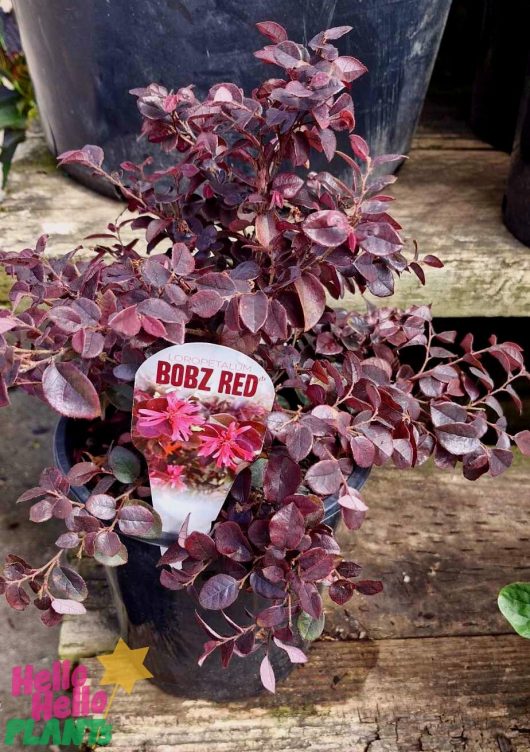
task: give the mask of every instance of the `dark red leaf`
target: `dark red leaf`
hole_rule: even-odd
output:
[[[239,593],[239,584],[232,576],[225,574],[216,574],[207,581],[203,586],[199,595],[199,601],[201,606],[206,609],[213,610],[221,610],[226,608],[236,601]]]
[[[268,299],[264,292],[259,291],[255,293],[245,294],[240,297],[239,304],[239,313],[242,321],[249,330],[254,333],[258,332],[264,325],[268,314]]]
[[[301,474],[299,466],[296,462],[286,455],[281,455],[275,454],[269,460],[264,475],[264,490],[266,498],[271,501],[281,501],[288,496],[296,492],[301,480]]]
[[[98,394],[93,384],[72,362],[52,362],[45,370],[42,376],[43,391],[47,401],[59,414],[71,417],[89,419],[100,417],[101,413],[100,403]]]
[[[344,578],[353,578],[358,577],[362,570],[361,566],[353,562],[346,561],[342,561],[336,568],[338,573]]]
[[[350,444],[353,458],[358,466],[365,468],[370,467],[373,465],[375,457],[375,449],[373,443],[367,438],[363,436],[356,436],[351,439]]]
[[[74,486],[79,486],[84,485],[94,478],[94,476],[100,472],[100,468],[94,463],[89,461],[77,463],[71,467],[66,477],[68,483]]]
[[[97,534],[95,541],[95,550],[105,556],[113,556],[118,553],[121,547],[121,543],[119,537],[115,532],[105,530]]]
[[[251,561],[253,557],[250,545],[237,523],[229,521],[218,524],[215,530],[215,541],[217,549],[220,553],[236,561],[241,562]]]
[[[77,533],[72,532],[68,532],[60,535],[57,539],[55,543],[56,546],[63,549],[71,549],[76,547],[80,543],[80,539]]]
[[[326,578],[333,571],[335,564],[335,557],[331,555],[321,548],[313,548],[301,554],[299,559],[300,575],[301,579],[305,581],[318,581]]]
[[[77,601],[82,601],[87,597],[88,593],[85,581],[77,572],[70,568],[65,566],[56,566],[52,571],[49,581],[50,591],[54,597],[70,599]]]
[[[109,319],[109,326],[119,334],[125,337],[132,337],[139,333],[141,326],[141,320],[137,311],[137,307],[134,305],[125,308],[113,314]]]
[[[181,573],[172,569],[170,570],[163,569],[160,574],[160,584],[170,590],[178,591],[184,589],[186,585],[185,584],[187,578]]]
[[[530,430],[523,430],[516,434],[514,437],[515,442],[520,451],[526,456],[530,456]]]
[[[267,21],[263,22],[260,22],[255,25],[258,31],[269,39],[275,44],[285,41],[288,37],[287,33],[284,27],[277,23],[272,21]]]
[[[310,467],[306,474],[305,480],[314,492],[326,495],[332,494],[338,490],[341,484],[343,478],[339,464],[336,460],[323,460]]]
[[[272,693],[275,693],[275,676],[273,668],[268,655],[265,655],[260,665],[260,677],[263,685],[266,689]]]
[[[302,226],[304,233],[313,241],[318,244],[328,248],[332,248],[338,246],[347,240],[350,231],[350,227],[347,216],[341,212],[333,210],[326,210],[322,211],[313,212],[304,222]]]
[[[319,619],[322,614],[322,601],[317,588],[312,582],[301,582],[297,589],[297,591],[302,609],[308,614],[315,619]]]
[[[365,595],[374,595],[379,593],[383,591],[383,586],[382,582],[378,581],[370,580],[364,580],[356,583],[356,590],[361,593]]]
[[[220,294],[215,290],[198,290],[189,300],[190,309],[196,314],[202,318],[209,318],[215,315],[223,306],[223,300]]]
[[[118,524],[121,531],[128,535],[135,535],[142,536],[149,532],[153,527],[155,519],[153,513],[144,506],[132,503],[121,507],[118,513]]]
[[[210,536],[198,531],[194,531],[185,539],[185,548],[191,557],[197,560],[205,560],[216,557],[217,552],[216,545]]]
[[[313,443],[313,435],[310,429],[307,427],[298,423],[299,424],[293,424],[287,432],[286,445],[290,455],[295,461],[299,462],[307,456],[311,450]]]
[[[355,584],[345,579],[340,579],[330,585],[329,592],[330,597],[336,604],[343,605],[349,601],[353,595],[356,587]]]
[[[72,336],[72,345],[73,349],[86,359],[90,359],[97,358],[103,351],[105,341],[104,337],[101,333],[93,331],[89,329],[81,329]]]
[[[182,276],[186,276],[192,273],[195,268],[195,259],[187,247],[184,243],[177,242],[173,245],[172,252],[172,268],[175,274]]]
[[[116,501],[112,496],[105,494],[95,494],[90,496],[85,505],[87,510],[96,517],[103,520],[110,520],[114,518],[116,511]]]
[[[8,584],[5,590],[5,595],[8,605],[15,610],[22,611],[29,605],[30,601],[29,595],[27,593],[22,587],[15,583]]]
[[[264,627],[273,627],[278,626],[287,622],[289,614],[289,610],[283,606],[278,605],[276,606],[272,606],[258,613],[256,621],[259,626]]]
[[[304,518],[294,503],[290,503],[282,508],[271,517],[269,528],[269,532],[271,543],[278,548],[290,550],[295,549],[298,545],[305,531]]]

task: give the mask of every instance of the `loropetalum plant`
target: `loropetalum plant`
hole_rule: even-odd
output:
[[[457,344],[455,331],[435,332],[429,306],[411,306],[407,311],[369,307],[365,314],[328,307],[345,292],[391,296],[397,276],[413,272],[424,283],[423,265],[441,267],[439,259],[406,249],[384,189],[396,179],[387,172],[400,157],[371,157],[366,142],[354,133],[355,117],[349,87],[366,69],[355,57],[341,56],[332,42],[350,31],[344,26],[319,33],[306,47],[289,40],[283,27],[268,21],[257,26],[271,42],[256,57],[279,68],[281,77],[266,80],[249,95],[232,83],[216,84],[201,101],[190,86],[172,92],[156,84],[134,91],[143,120],[142,135],[171,156],[172,166],[155,170],[151,158],[139,165],[124,162],[119,173],[104,172],[102,150],[93,145],[61,155],[60,162],[81,164],[110,181],[125,198],[134,217],[108,226],[89,253],[78,248],[59,258],[46,256],[44,236],[33,249],[1,253],[2,265],[15,279],[10,296],[12,306],[0,317],[2,403],[7,403],[7,387],[17,386],[49,403],[60,415],[81,419],[76,432],[87,439],[76,448],[75,464],[65,478],[56,468],[43,471],[39,486],[24,493],[19,501],[31,503],[30,520],[64,519],[66,530],[57,540],[58,553],[45,565],[35,568],[13,554],[8,556],[1,585],[9,604],[18,611],[28,607],[31,590],[45,625],[57,624],[64,614],[82,613],[86,587],[80,576],[62,562],[65,550],[92,556],[109,566],[125,563],[128,554],[120,534],[155,535],[161,523],[150,504],[146,468],[130,442],[130,404],[135,371],[145,358],[172,344],[205,340],[241,350],[261,363],[274,381],[277,396],[260,459],[237,475],[232,491],[210,534],[183,531],[160,560],[162,584],[173,589],[188,589],[204,609],[226,610],[243,591],[254,590],[267,604],[242,626],[226,616],[226,632],[221,636],[200,619],[208,637],[201,660],[220,647],[223,664],[266,646],[260,675],[271,691],[275,681],[267,650],[274,642],[296,662],[304,662],[303,641],[320,635],[324,622],[320,585],[326,585],[331,599],[342,606],[355,594],[378,593],[381,583],[359,579],[360,565],[343,559],[332,528],[324,523],[326,500],[338,496],[345,526],[357,530],[368,508],[347,482],[352,470],[392,463],[400,470],[423,464],[431,455],[440,469],[461,464],[466,478],[501,474],[512,462],[511,443],[530,455],[530,431],[510,435],[497,396],[506,392],[520,405],[512,383],[526,375],[520,346],[491,338],[489,346],[475,350],[471,334]],[[352,177],[342,181],[327,171],[310,171],[315,153],[344,164]],[[68,496],[70,485],[88,484],[92,494],[85,506]],[[497,360],[505,376],[496,383],[488,371]],[[337,133],[349,138],[348,154],[337,148]],[[139,231],[135,240],[122,240],[124,228]]]

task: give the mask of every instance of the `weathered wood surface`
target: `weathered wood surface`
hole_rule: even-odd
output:
[[[508,627],[496,606],[497,592],[507,582],[530,579],[530,528],[527,520],[530,507],[530,462],[517,455],[513,467],[499,478],[484,477],[473,483],[464,479],[458,471],[442,472],[429,465],[406,473],[392,469],[374,470],[362,494],[371,510],[360,532],[353,535],[342,529],[339,535],[340,544],[350,557],[364,566],[363,576],[382,578],[387,592],[375,598],[359,598],[357,606],[348,604],[346,611],[360,621],[360,629],[376,639],[386,638],[491,634],[506,632]],[[351,631],[351,622],[344,610],[334,609],[330,620],[336,625],[338,633]]]
[[[483,752],[502,752],[530,750],[530,644],[512,635],[492,638],[436,638],[344,643],[319,642],[311,651],[309,664],[296,668],[274,695],[264,694],[251,700],[219,704],[203,701],[189,701],[162,694],[149,680],[137,684],[131,697],[119,690],[109,715],[113,728],[113,741],[107,749],[134,752],[203,752],[262,752],[269,749],[296,752],[309,749],[321,752],[408,752],[416,750]],[[84,661],[96,683],[100,673],[99,664],[94,660]]]
[[[309,664],[297,668],[272,697],[268,693],[249,701],[219,704],[184,700],[165,695],[149,682],[139,683],[131,697],[118,693],[110,715],[115,737],[110,749],[131,752],[210,751],[215,752],[252,752],[269,748],[299,752],[306,749],[334,752],[407,752],[415,750],[482,752],[530,752],[530,643],[513,634],[496,609],[496,594],[503,584],[530,576],[528,559],[529,462],[518,458],[508,475],[471,484],[455,473],[436,473],[428,466],[407,474],[390,469],[375,470],[363,492],[371,512],[357,537],[341,530],[341,542],[353,558],[363,564],[366,577],[382,577],[386,591],[374,598],[357,597],[345,609],[329,603],[325,637],[312,647]],[[63,624],[60,649],[62,657],[84,657],[96,682],[100,665],[88,656],[112,650],[118,635],[101,569],[89,574],[94,593],[86,616]]]
[[[415,303],[432,303],[436,316],[530,316],[530,251],[512,236],[502,224],[500,209],[509,163],[509,157],[468,136],[450,132],[439,135],[428,130],[418,137],[407,164],[402,168],[395,191],[397,199],[395,214],[402,223],[409,239],[416,239],[423,254],[432,253],[444,259],[445,269],[427,271],[427,287],[422,287],[414,276],[406,275],[398,284],[392,305],[405,306]],[[85,236],[104,229],[109,221],[114,221],[121,209],[119,202],[96,195],[60,173],[38,137],[33,138],[12,170],[5,199],[0,206],[0,248],[13,250],[29,246],[44,232],[50,235],[50,253],[59,253],[78,246]],[[362,306],[361,298],[352,296],[345,305]]]

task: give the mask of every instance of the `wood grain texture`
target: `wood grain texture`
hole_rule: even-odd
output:
[[[513,469],[500,478],[469,483],[455,473],[439,473],[428,465],[406,475],[392,469],[375,469],[363,493],[370,507],[366,523],[357,535],[340,530],[341,544],[355,560],[363,564],[365,577],[383,577],[386,591],[374,598],[357,597],[343,609],[329,602],[325,636],[312,647],[308,664],[296,668],[274,696],[265,694],[251,700],[220,704],[169,697],[149,682],[138,684],[131,698],[119,692],[109,716],[115,732],[110,751],[125,752],[255,752],[270,748],[287,752],[411,752],[418,749],[439,752],[530,752],[530,642],[515,636],[496,610],[497,589],[511,580],[528,578],[528,526],[530,462],[517,456]],[[82,657],[96,683],[100,664],[87,656],[112,651],[118,634],[101,568],[85,563],[92,593],[86,617],[65,622],[61,631],[61,657]]]
[[[430,130],[419,134],[407,164],[401,170],[395,190],[395,214],[404,226],[406,237],[417,240],[422,255],[432,253],[442,258],[446,268],[439,270],[427,269],[427,286],[422,287],[416,278],[407,274],[399,282],[390,304],[403,307],[415,303],[433,303],[434,313],[439,316],[530,316],[530,250],[514,238],[502,224],[500,209],[510,158],[465,135],[451,132],[438,135]],[[83,238],[92,233],[102,231],[122,211],[119,203],[91,192],[59,172],[39,137],[33,137],[13,166],[5,199],[0,208],[0,248],[14,250],[30,246],[42,232],[50,235],[49,252],[55,254],[69,250],[83,242]],[[365,307],[359,296],[350,296],[343,304],[348,307]]]
[[[416,148],[410,153],[408,162],[401,171],[394,192],[396,201],[393,213],[404,228],[404,236],[417,241],[421,255],[434,254],[445,263],[444,269],[426,269],[427,283],[423,288],[412,275],[405,274],[396,285],[396,295],[389,301],[392,306],[433,303],[433,313],[438,316],[460,317],[473,316],[526,316],[530,314],[530,250],[512,236],[502,223],[501,204],[509,166],[509,156],[498,151],[479,149],[443,148],[439,145],[435,148]],[[346,307],[363,307],[354,296],[346,298]],[[379,305],[384,301],[371,298]]]
[[[496,606],[497,593],[501,587],[511,581],[530,580],[530,532],[528,521],[530,506],[530,461],[517,455],[514,464],[508,472],[497,478],[483,477],[475,482],[469,482],[457,471],[438,471],[430,464],[406,473],[393,469],[374,469],[363,493],[370,510],[365,523],[357,535],[340,528],[339,541],[345,554],[364,566],[363,576],[383,579],[385,590],[379,597],[354,599],[343,609],[331,609],[328,627],[337,636],[366,632],[373,638],[493,634],[510,631]]]
[[[293,752],[312,750],[320,752],[408,752],[412,750],[464,750],[468,752],[500,752],[499,739],[505,739],[506,750],[530,750],[528,703],[530,699],[530,644],[513,636],[448,638],[340,643],[320,642],[310,651],[310,663],[295,669],[273,696],[267,693],[246,701],[219,704],[203,701],[192,702],[163,694],[149,680],[137,684],[131,697],[119,690],[108,717],[113,726],[113,741],[107,749],[131,752],[203,752],[261,752],[265,749]],[[85,662],[96,684],[100,667],[94,659]]]

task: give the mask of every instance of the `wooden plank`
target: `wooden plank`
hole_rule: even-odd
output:
[[[396,286],[396,294],[390,301],[392,306],[403,307],[412,304],[433,304],[434,315],[451,317],[480,316],[530,316],[530,250],[512,236],[502,223],[501,204],[509,166],[509,155],[492,150],[413,149],[408,163],[402,168],[394,193],[397,199],[394,212],[409,239],[418,241],[420,255],[431,254],[439,256],[445,264],[444,269],[427,269],[427,283],[423,288],[412,275],[404,275]],[[351,296],[346,299],[346,307],[365,308],[359,297]],[[372,298],[379,306],[384,301]]]
[[[331,634],[345,637],[367,632],[371,638],[481,634],[493,634],[510,631],[495,605],[499,588],[511,581],[530,580],[528,513],[530,509],[530,461],[516,454],[514,466],[505,474],[497,478],[483,477],[475,482],[468,481],[457,471],[438,471],[430,464],[406,473],[391,468],[374,470],[362,494],[370,508],[366,521],[359,533],[353,534],[341,528],[339,535],[341,545],[351,558],[364,566],[363,576],[379,578],[384,582],[385,591],[377,597],[353,599],[344,609],[335,608],[330,611],[328,625]]]
[[[440,638],[342,643],[319,642],[312,650],[310,663],[295,669],[273,696],[267,693],[247,700],[221,704],[181,699],[161,693],[149,680],[137,684],[131,697],[119,690],[109,715],[114,737],[108,751],[166,752],[180,750],[188,752],[260,752],[264,749],[294,752],[310,749],[320,752],[409,752],[413,750],[464,750],[468,752],[530,751],[530,716],[527,709],[530,698],[530,643],[513,636]],[[101,668],[94,659],[85,662],[96,684]]]
[[[108,223],[116,219],[123,207],[120,202],[92,192],[67,176],[57,168],[55,160],[47,150],[40,135],[34,133],[19,149],[11,171],[5,197],[0,206],[0,247],[4,250],[17,250],[33,246],[40,235],[49,234],[49,253],[55,255],[64,253],[82,244],[85,237],[90,234],[104,231]]]
[[[489,148],[465,134],[441,131],[441,136],[428,129],[420,133],[406,165],[402,168],[395,192],[397,198],[396,215],[403,225],[408,236],[417,240],[423,254],[433,253],[441,257],[447,266],[441,270],[428,270],[428,285],[422,288],[414,276],[406,275],[399,283],[391,304],[397,306],[433,302],[434,314],[441,316],[530,316],[530,250],[514,239],[502,224],[500,210],[509,163],[508,155]],[[109,221],[114,221],[121,210],[119,203],[91,192],[60,173],[38,137],[33,137],[13,167],[5,199],[0,208],[1,248],[13,250],[31,245],[43,231],[50,235],[50,253],[60,253],[77,246],[85,236],[105,228]],[[347,307],[365,306],[359,297],[352,296],[345,301]]]
[[[118,693],[110,715],[115,737],[108,750],[154,752],[209,750],[213,752],[252,752],[266,748],[296,752],[308,749],[323,752],[407,752],[420,749],[441,752],[530,752],[530,643],[514,635],[495,609],[497,589],[511,580],[529,578],[527,519],[530,505],[529,462],[517,456],[513,469],[501,478],[467,482],[456,473],[439,473],[428,465],[406,475],[392,469],[376,469],[363,492],[371,510],[359,535],[340,530],[341,544],[365,567],[364,575],[383,577],[386,591],[374,598],[357,598],[344,609],[328,603],[328,623],[324,638],[313,645],[307,665],[296,668],[273,696],[265,694],[247,700],[223,704],[174,698],[161,692],[149,681],[138,685],[131,697]],[[88,656],[113,650],[118,631],[100,567],[88,566],[91,594],[86,617],[65,622],[61,631],[61,657],[83,658],[95,683],[101,666]]]

